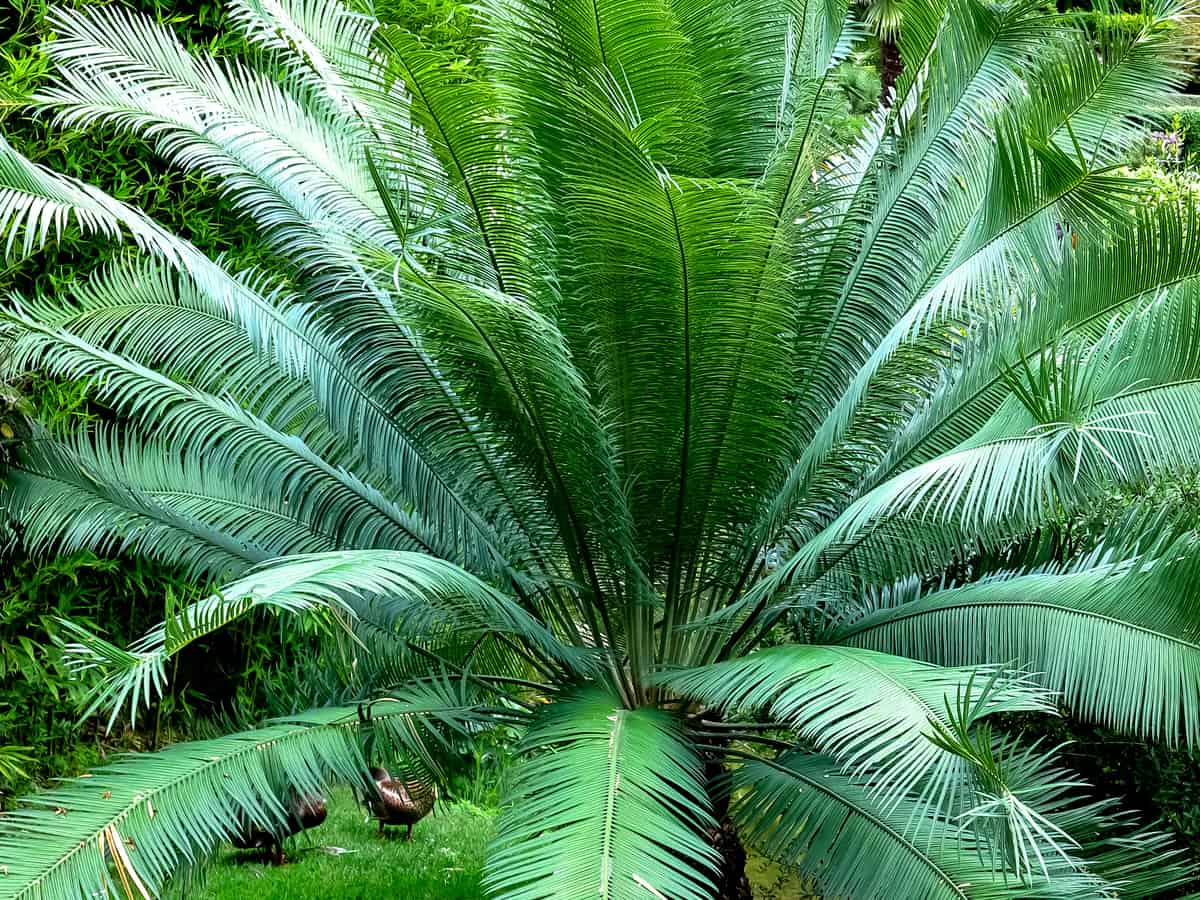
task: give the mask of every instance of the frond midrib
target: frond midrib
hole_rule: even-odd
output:
[[[183,525],[203,525],[191,517],[178,515],[169,510],[155,510],[160,515],[152,515],[145,508],[136,510],[136,513],[168,527],[179,529],[197,539],[203,540],[210,545],[219,550],[239,557],[249,564],[261,562],[261,558],[246,556],[244,548],[240,549],[234,547],[238,542],[230,538],[229,546],[225,546],[193,528],[184,528]],[[94,489],[52,473],[41,472],[22,465],[19,460],[10,464],[10,470],[23,472],[30,477],[52,482],[77,490],[83,490],[100,499],[109,502],[114,502],[100,492]],[[88,478],[89,483],[104,483]]]
[[[869,659],[860,657],[847,652],[847,648],[834,645],[828,645],[828,649],[835,655],[848,660],[873,672],[883,680],[897,687],[913,701],[914,705],[930,710],[930,704],[913,689],[895,674],[889,672]],[[939,717],[940,711],[935,708],[928,714],[930,718]]]
[[[620,783],[620,756],[626,710],[616,709],[611,717],[612,727],[608,743],[607,789],[604,801],[604,816],[601,828],[600,857],[600,897],[604,900],[610,900],[612,888],[612,861],[616,806]]]
[[[332,549],[337,547],[337,541],[333,535],[302,522],[278,510],[247,500],[225,497],[219,497],[194,491],[189,491],[178,489],[150,489],[145,491],[148,496],[159,498],[177,498],[208,501],[258,514],[301,527],[316,537],[324,538]]]

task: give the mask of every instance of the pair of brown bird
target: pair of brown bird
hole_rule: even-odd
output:
[[[376,767],[370,770],[375,796],[366,796],[366,805],[371,815],[379,821],[379,835],[384,836],[386,825],[407,826],[406,840],[411,840],[413,826],[431,811],[437,796],[437,788],[417,782],[392,779],[386,769]],[[326,798],[315,795],[293,794],[289,806],[289,815],[284,829],[276,831],[251,822],[232,838],[235,848],[267,850],[276,866],[283,863],[282,841],[295,834],[322,824],[327,817]]]

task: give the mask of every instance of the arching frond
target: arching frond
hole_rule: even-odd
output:
[[[937,571],[975,542],[990,546],[1029,531],[1059,509],[1073,509],[1116,484],[1134,483],[1161,471],[1195,466],[1200,450],[1189,425],[1200,397],[1193,380],[1198,350],[1190,323],[1195,313],[1188,293],[1182,308],[1165,303],[1126,318],[1090,346],[1045,355],[1040,375],[1027,368],[1023,376],[1007,375],[1011,395],[973,436],[957,449],[908,470],[859,498],[755,590],[765,597],[794,581],[861,562],[863,572],[873,572],[882,583],[911,572]]]
[[[250,41],[274,51],[295,71],[312,73],[311,83],[356,116],[370,122],[367,105],[360,96],[370,59],[370,43],[378,23],[373,17],[352,10],[338,0],[233,0],[229,5],[231,17]]]
[[[119,8],[56,11],[53,19],[58,35],[46,48],[59,73],[54,86],[39,93],[35,101],[53,110],[61,122],[75,126],[104,122],[146,134],[165,158],[220,179],[226,192],[261,225],[265,235],[280,252],[309,267],[320,267],[333,248],[357,244],[386,249],[399,248],[364,163],[366,134],[360,122],[340,109],[323,108],[295,84],[288,86],[244,66],[195,57],[184,50],[167,27]]]
[[[416,552],[363,550],[291,556],[261,564],[211,596],[183,608],[124,651],[69,622],[62,623],[78,641],[66,647],[73,667],[79,671],[99,670],[103,678],[94,686],[91,709],[110,712],[109,725],[125,707],[133,721],[139,708],[163,693],[166,662],[185,646],[260,607],[282,613],[314,615],[335,622],[357,619],[359,610],[417,643],[438,632],[464,630],[476,634],[496,633],[511,636],[541,658],[587,671],[587,658],[563,646],[548,630],[514,601],[454,565]]]
[[[786,754],[775,760],[754,760],[736,770],[733,787],[746,790],[732,811],[747,839],[770,856],[800,868],[827,893],[880,899],[893,896],[898,884],[915,900],[989,900],[1022,896],[1017,885],[1004,886],[979,858],[979,849],[952,826],[919,819],[919,812],[907,803],[886,812],[867,790],[842,773],[832,760],[797,752]],[[864,855],[872,860],[870,867],[859,864]]]
[[[243,288],[232,303],[224,303],[205,280],[167,271],[151,260],[121,262],[74,291],[25,303],[25,313],[92,346],[102,346],[149,370],[170,361],[169,376],[212,395],[226,395],[276,427],[300,434],[326,457],[336,451],[341,462],[367,480],[378,479],[383,491],[410,504],[436,529],[463,549],[463,559],[478,561],[480,572],[518,560],[525,551],[485,519],[497,500],[479,485],[469,485],[458,470],[468,468],[458,459],[452,465],[429,446],[428,431],[413,428],[416,397],[405,410],[382,384],[368,382],[341,338],[316,316],[313,307],[291,294],[248,279],[230,283]],[[342,439],[336,444],[313,437],[328,428]],[[136,473],[121,475],[118,467],[112,475],[128,484],[138,484]],[[23,359],[16,352],[8,364],[19,366]],[[136,404],[132,391],[125,399]]]
[[[1073,714],[1148,738],[1193,743],[1200,739],[1200,636],[1197,632],[1194,583],[1200,558],[1192,538],[1185,538],[1131,559],[1109,561],[1103,556],[1087,565],[991,577],[972,584],[931,592],[913,601],[881,609],[837,630],[838,640],[947,665],[968,665],[990,661],[1025,660],[1045,686],[1061,693]]]
[[[787,645],[752,653],[741,659],[663,676],[662,682],[676,692],[727,713],[761,711],[796,732],[800,740],[835,759],[865,785],[870,785],[886,806],[918,788],[948,763],[944,752],[930,740],[938,723],[946,724],[947,708],[961,699],[968,704],[974,721],[997,712],[1024,710],[1050,711],[1049,697],[1020,676],[996,670],[926,666],[903,657],[830,645]]]
[[[868,460],[881,457],[909,399],[896,396],[912,391],[895,383],[914,371],[929,373],[963,342],[962,327],[980,315],[982,298],[1013,293],[1014,270],[1036,273],[1027,279],[1031,290],[1047,289],[1041,270],[1053,270],[1061,250],[1052,238],[1054,220],[1071,222],[1074,228],[1100,234],[1113,222],[1124,223],[1136,193],[1134,182],[1073,159],[1058,150],[1035,146],[1008,121],[1000,126],[989,187],[949,248],[916,287],[912,304],[884,335],[835,404],[791,471],[769,510],[770,518],[758,526],[763,540],[788,522],[798,498],[805,498],[810,506],[830,505],[847,486],[833,467],[823,467],[838,446],[846,441]],[[863,462],[853,457],[848,476],[851,486],[861,481]],[[989,306],[982,306],[983,315],[993,315]],[[1008,331],[1018,331],[1017,323],[1010,323]],[[848,441],[846,434],[861,419]],[[871,455],[872,443],[880,448]]]
[[[0,136],[0,235],[5,237],[5,256],[10,257],[18,246],[22,255],[28,255],[60,237],[68,224],[73,222],[85,232],[119,238],[128,232],[140,245],[166,251],[169,245],[169,238],[140,215],[96,188],[53,172],[29,161]]]
[[[1195,52],[1186,19],[1189,14],[1186,3],[1147,3],[1127,29],[1101,29],[1099,33],[1082,33],[1079,40],[1068,42],[1061,52],[1047,55],[1021,116],[1032,132],[1053,141],[1062,152],[1070,154],[1081,152],[1096,164],[1120,163],[1145,132],[1145,116],[1186,84],[1188,57]]]
[[[195,578],[230,578],[273,555],[264,548],[277,542],[292,548],[332,549],[331,545],[293,516],[277,498],[259,497],[215,478],[198,491],[188,479],[203,472],[184,463],[175,467],[160,447],[122,443],[109,434],[94,441],[86,437],[61,442],[39,433],[34,443],[15,460],[5,479],[4,514],[20,528],[23,546],[31,553],[89,551],[100,553],[134,553],[180,566]],[[185,504],[161,503],[155,491],[165,485],[154,477],[165,474],[171,487],[187,495]]]
[[[1045,898],[1150,897],[1187,883],[1192,868],[1161,834],[1140,832],[1102,803],[1080,802],[1077,790],[1087,786],[1063,772],[1046,767],[1043,751],[1011,749],[1007,761],[1010,795],[1037,810],[1043,833],[1033,837],[1045,862],[1019,877],[997,865],[998,856],[989,829],[962,819],[956,822],[929,816],[927,808],[910,800],[889,808],[826,757],[791,750],[772,760],[752,760],[735,770],[734,789],[743,789],[732,811],[749,839],[775,858],[797,866],[827,893],[881,899],[894,896],[897,884],[903,884],[906,898],[996,898]],[[872,858],[873,866],[861,865],[862,853]],[[1128,878],[1131,871],[1145,872],[1144,877]],[[1160,864],[1145,866],[1153,856]]]
[[[923,280],[926,261],[943,255],[959,224],[973,213],[992,156],[987,135],[991,122],[1021,87],[1021,74],[1031,65],[1031,54],[1058,41],[1059,25],[1032,3],[1015,3],[1001,9],[970,1],[952,4],[948,16],[962,25],[941,30],[931,52],[925,88],[930,95],[908,123],[902,142],[880,142],[872,168],[875,177],[865,180],[857,191],[874,202],[854,209],[846,225],[859,239],[827,258],[807,293],[811,297],[795,350],[798,367],[810,366],[813,370],[796,402],[805,438],[814,433],[825,411],[836,403],[849,373],[861,366],[872,347],[904,312],[914,285]]]
[[[892,443],[885,456],[865,480],[865,488],[957,445],[979,429],[1008,393],[1003,372],[1019,358],[1030,358],[1064,336],[1101,332],[1115,316],[1165,295],[1169,302],[1190,305],[1200,267],[1200,256],[1195,251],[1200,220],[1191,207],[1159,206],[1139,216],[1136,224],[1113,241],[1086,242],[1063,259],[1048,293],[1054,302],[1021,303],[1011,324],[1006,317],[983,321],[952,365],[946,367]]]
[[[451,59],[421,45],[419,41],[399,28],[386,25],[379,34],[380,51],[389,74],[410,98],[405,111],[423,128],[438,168],[447,173],[462,209],[452,212],[457,229],[468,236],[469,258],[457,260],[464,274],[484,285],[547,306],[555,299],[538,295],[547,288],[532,276],[545,270],[534,254],[546,252],[545,241],[527,212],[536,202],[540,184],[524,161],[507,150],[507,133],[517,126],[503,117],[490,86],[456,70]],[[434,167],[430,160],[396,161],[402,173]],[[450,219],[450,196],[443,207],[443,222]],[[391,92],[382,94],[380,102],[394,104]]]

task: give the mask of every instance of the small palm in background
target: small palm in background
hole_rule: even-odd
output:
[[[287,792],[362,780],[366,763],[400,758],[411,776],[440,777],[439,750],[501,726],[523,735],[486,878],[495,897],[703,897],[742,890],[737,835],[801,869],[831,896],[941,898],[1160,896],[1189,880],[1191,867],[1161,834],[1146,831],[1058,765],[1054,750],[1005,735],[994,714],[1056,709],[1146,740],[1200,740],[1197,536],[1178,522],[1139,508],[1106,531],[1098,549],[1061,563],[1039,530],[1126,487],[1196,466],[1200,404],[1200,221],[1190,207],[1150,207],[1142,186],[1113,172],[1144,132],[1139,117],[1184,79],[1187,8],[1162,3],[1100,46],[1035,3],[919,0],[902,5],[905,63],[891,107],[879,110],[851,148],[834,141],[827,81],[863,30],[838,0],[818,4],[487,0],[478,12],[485,57],[479,71],[330,0],[235,0],[232,17],[259,50],[245,65],[189,56],[164,28],[116,9],[59,10],[49,51],[59,74],[38,100],[69,125],[105,124],[142,133],[168,161],[215,176],[271,244],[277,264],[239,272],[105,194],[0,149],[0,217],[12,252],[32,253],[70,224],[135,246],[69,293],[9,298],[9,369],[87,380],[110,417],[68,430],[35,432],[10,474],[6,507],[32,549],[128,551],[180,564],[220,587],[125,650],[74,627],[76,665],[101,674],[91,711],[132,717],[165,689],[168,659],[188,643],[255,609],[272,609],[325,637],[330,650],[297,689],[319,704],[246,732],[127,758],[40,796],[0,822],[0,898],[155,894],[176,867],[219,844],[239,816],[281,821]]]

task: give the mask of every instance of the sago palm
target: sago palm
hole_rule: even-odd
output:
[[[138,553],[181,564],[219,589],[126,650],[76,628],[78,665],[100,674],[93,710],[132,716],[163,689],[167,659],[189,641],[257,608],[298,615],[328,637],[336,701],[235,735],[125,758],[61,785],[0,820],[0,899],[155,895],[175,868],[216,847],[240,815],[278,822],[288,790],[362,779],[365,764],[386,758],[435,776],[441,744],[505,722],[525,735],[486,873],[487,891],[501,898],[700,898],[740,890],[732,833],[812,876],[827,896],[860,898],[1153,897],[1189,880],[1187,860],[1056,764],[1054,748],[1019,743],[998,713],[1063,711],[1149,741],[1200,742],[1200,545],[1183,522],[1136,508],[1079,559],[1038,538],[1122,486],[1167,477],[1200,461],[1200,217],[1178,203],[1156,208],[1116,168],[1142,135],[1140,117],[1179,85],[1186,62],[1182,6],[1155,4],[1132,30],[1098,45],[1035,2],[906,1],[898,94],[851,147],[831,146],[832,71],[861,34],[842,0],[482,0],[483,74],[474,76],[402,31],[327,0],[233,0],[233,18],[255,50],[247,63],[188,56],[167,29],[113,7],[57,11],[49,50],[58,78],[34,101],[65,123],[137,130],[170,162],[217,177],[280,260],[270,271],[236,272],[104,193],[1,151],[0,220],[11,252],[33,252],[69,225],[133,242],[129,254],[57,295],[8,300],[9,368],[87,381],[105,416],[76,433],[35,432],[8,478],[6,509],[27,549]]]

